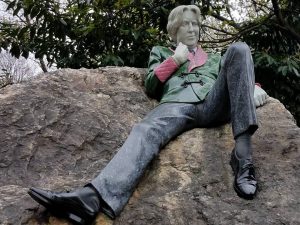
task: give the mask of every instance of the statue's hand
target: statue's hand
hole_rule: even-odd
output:
[[[260,87],[257,85],[255,85],[254,94],[254,99],[256,107],[262,106],[262,105],[266,103],[268,97],[269,97],[265,91]]]
[[[177,47],[173,56],[172,56],[175,61],[178,64],[176,65],[180,65],[187,61],[188,57],[188,52],[189,54],[188,47],[180,42]]]

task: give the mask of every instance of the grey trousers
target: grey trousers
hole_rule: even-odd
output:
[[[203,102],[193,104],[181,103],[166,103],[159,105],[147,114],[147,116],[139,123],[134,126],[130,134],[125,142],[114,157],[94,180],[90,183],[99,193],[105,203],[104,211],[113,218],[118,216],[130,197],[141,176],[149,163],[170,140],[185,131],[198,127],[214,127],[225,123],[231,120],[234,138],[245,131],[254,133],[257,128],[256,111],[253,97],[254,93],[254,74],[253,63],[249,47],[244,43],[235,43],[230,46],[222,59],[220,72],[218,78],[213,87]]]

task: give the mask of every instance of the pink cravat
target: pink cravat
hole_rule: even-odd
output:
[[[178,66],[175,62],[172,57],[169,57],[157,67],[154,70],[154,72],[157,77],[161,82],[165,82],[178,68]],[[190,61],[188,69],[188,73],[189,72],[195,68],[204,65],[208,57],[207,53],[203,51],[200,47],[199,47],[195,49],[194,53],[191,53],[191,51],[188,55],[188,60]]]

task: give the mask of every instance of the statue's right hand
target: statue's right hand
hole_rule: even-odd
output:
[[[178,65],[180,65],[186,62],[188,58],[188,52],[189,54],[188,47],[180,42],[177,47],[173,56],[172,56],[175,61]]]

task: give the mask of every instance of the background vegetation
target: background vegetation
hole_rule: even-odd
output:
[[[0,2],[6,3],[6,12],[10,13],[14,19],[2,19],[0,23],[0,47],[9,51],[15,57],[23,56],[27,58],[30,53],[34,53],[45,73],[48,67],[54,64],[59,68],[67,67],[76,68],[84,67],[89,68],[110,65],[146,67],[150,49],[155,45],[166,45],[169,41],[166,31],[167,18],[171,9],[178,5],[185,4],[197,4],[200,8],[204,19],[201,29],[201,45],[209,50],[216,49],[222,51],[231,43],[239,40],[247,42],[252,49],[256,70],[256,79],[270,95],[282,101],[295,117],[299,126],[300,120],[300,2],[296,0],[235,0],[200,0],[196,1],[148,0],[27,0],[0,0]]]

